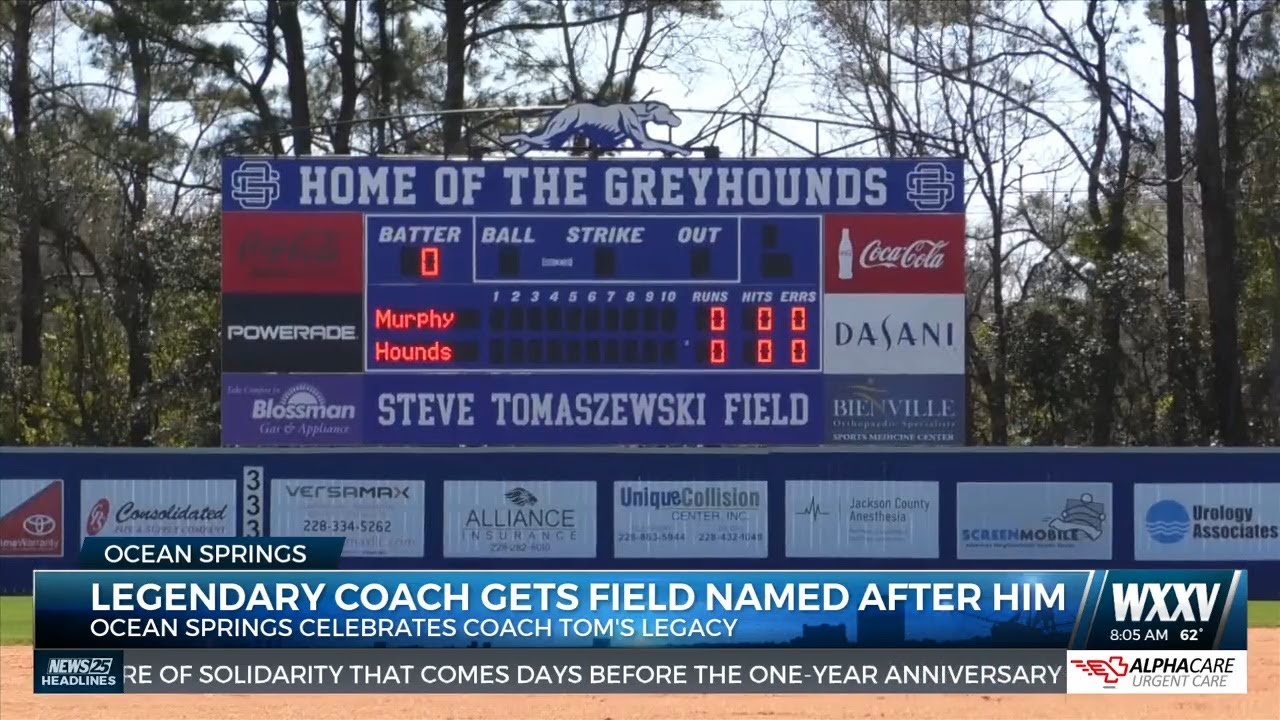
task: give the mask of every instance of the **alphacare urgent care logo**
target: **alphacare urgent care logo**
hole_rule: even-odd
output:
[[[863,214],[859,215],[828,215],[824,217],[824,292],[829,293],[906,293],[939,294],[964,292],[964,215],[913,215]]]

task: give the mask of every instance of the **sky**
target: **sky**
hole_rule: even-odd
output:
[[[741,102],[732,103],[735,87],[744,84],[763,59],[752,39],[760,27],[777,28],[779,17],[797,13],[805,6],[785,0],[722,0],[727,19],[709,28],[689,27],[689,34],[695,36],[683,50],[693,59],[641,76],[640,88],[653,91],[651,97],[678,109],[746,109]],[[779,65],[778,81],[770,95],[768,113],[800,117],[804,120],[770,120],[765,122],[774,132],[810,149],[818,142],[825,150],[844,144],[838,127],[813,123],[814,119],[843,120],[843,116],[822,110],[819,93],[823,92],[806,50],[822,42],[812,27],[798,21]],[[1051,136],[1035,143],[1018,158],[1025,173],[1060,167],[1056,172],[1029,177],[1023,191],[1051,189],[1056,197],[1082,198],[1085,175],[1077,163],[1063,161],[1067,156],[1065,144]],[[1123,24],[1134,29],[1136,40],[1120,53],[1134,85],[1158,103],[1163,91],[1161,30],[1140,14],[1131,14]],[[83,81],[101,81],[102,73],[90,66],[75,29],[62,17],[55,51],[58,63],[68,68]],[[1055,116],[1070,117],[1089,112],[1092,106],[1081,83],[1065,76],[1059,78],[1059,92],[1052,105]],[[1054,16],[1067,26],[1081,21],[1087,4],[1081,0],[1051,0]],[[726,126],[713,141],[728,156],[741,154],[744,144],[739,123]],[[763,131],[757,153],[764,156],[798,155],[802,153],[782,139]],[[676,142],[683,142],[715,116],[684,112],[682,126],[673,134]],[[985,224],[989,219],[981,202],[969,201],[970,226]],[[1191,75],[1187,47],[1183,43],[1182,92],[1191,95]],[[211,40],[234,39],[237,28],[229,27],[213,32]],[[554,51],[560,41],[557,33],[544,33],[545,49]],[[196,140],[196,128],[187,126],[180,133],[190,141]],[[415,23],[439,22],[440,18],[422,13]],[[1086,146],[1089,141],[1087,126],[1078,135]],[[283,72],[278,69],[271,82],[283,83]],[[866,149],[852,154],[867,155]]]

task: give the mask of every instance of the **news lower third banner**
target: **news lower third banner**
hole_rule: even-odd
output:
[[[94,547],[94,567],[128,568],[35,572],[35,691],[93,693],[815,693],[1048,693],[1081,692],[1237,693],[1247,691],[1246,575],[1233,570],[1031,571],[523,571],[441,571],[237,570],[235,560],[211,562],[212,570],[136,568],[185,566],[182,562],[124,563],[125,553]],[[255,551],[237,557],[258,567],[272,541],[250,540]],[[273,541],[305,555],[308,541]],[[237,541],[193,541],[205,548]],[[317,553],[336,559],[335,547]]]

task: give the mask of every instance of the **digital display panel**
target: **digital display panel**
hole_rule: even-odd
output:
[[[257,415],[229,417],[238,445],[257,435],[263,443],[354,444],[816,444],[825,442],[954,444],[959,399],[946,384],[894,381],[889,375],[963,375],[963,202],[961,164],[953,160],[540,160],[456,162],[410,158],[228,158],[224,164],[224,394],[241,395]],[[258,374],[310,374],[293,395],[268,398]],[[330,396],[349,397],[355,384],[357,401],[333,407]],[[286,255],[253,251],[258,246],[291,249]],[[332,374],[351,376],[331,392]]]
[[[821,217],[789,217],[509,216],[498,219],[473,216],[367,215],[366,369],[370,370],[548,372],[613,371],[819,371],[819,361],[806,350],[819,342],[819,328],[806,320],[819,314]],[[778,309],[802,322],[778,324],[773,319]],[[775,345],[789,349],[782,353],[772,352]]]

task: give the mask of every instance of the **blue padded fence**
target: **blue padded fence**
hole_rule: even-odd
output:
[[[271,507],[276,483],[325,487],[325,481],[420,481],[419,508],[394,515],[422,526],[409,528],[400,549],[412,546],[411,557],[343,557],[344,568],[552,569],[801,569],[824,568],[909,569],[1006,569],[1214,567],[1249,569],[1252,599],[1280,599],[1280,451],[1265,449],[1226,450],[994,449],[871,451],[796,449],[637,449],[261,450],[7,449],[0,453],[0,593],[29,593],[33,568],[75,568],[82,537],[91,529],[115,535],[110,528],[147,527],[146,515],[163,509],[187,486],[208,494],[209,480],[220,480],[229,508],[224,518],[206,524],[239,534],[271,534],[273,529],[302,527]],[[758,521],[766,537],[753,558],[615,557],[615,484],[712,482],[765,490]],[[565,557],[513,557],[508,547],[487,557],[460,557],[446,548],[445,483],[452,481],[504,481],[503,491],[520,484],[579,481],[574,488],[595,488],[580,515],[593,514],[594,548]],[[840,557],[790,557],[788,533],[795,537],[801,522],[844,522],[846,508],[831,495],[814,495],[804,481],[860,481],[851,494],[876,496],[891,507],[904,480],[936,485],[936,504],[900,517],[904,529],[887,529],[878,521],[862,550],[832,552]],[[45,508],[57,498],[63,510],[54,533],[42,525],[32,497],[50,484],[61,485],[39,499]],[[61,539],[53,557],[31,557],[38,544],[17,540],[24,535]],[[1086,528],[1065,542],[1035,540],[1049,526]],[[727,535],[708,546],[728,551],[738,536]],[[124,520],[117,513],[135,499]]]

